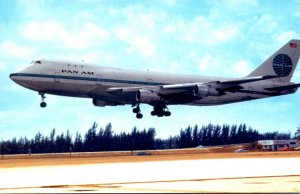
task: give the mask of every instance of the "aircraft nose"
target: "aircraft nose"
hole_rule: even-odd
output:
[[[11,80],[19,84],[21,80],[20,79],[20,75],[21,77],[20,73],[11,73],[9,76]]]
[[[11,80],[15,81],[16,73],[11,73],[9,76]]]

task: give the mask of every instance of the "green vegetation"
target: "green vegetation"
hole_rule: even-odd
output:
[[[99,127],[97,123],[93,123],[92,127],[83,136],[77,132],[74,139],[67,130],[66,134],[56,134],[55,128],[51,131],[49,136],[38,133],[31,139],[26,138],[28,137],[14,138],[0,143],[0,154],[25,154],[29,152],[34,153],[45,153],[76,152],[114,151],[133,150],[173,149],[180,148],[196,147],[200,145],[207,146],[244,143],[252,142],[265,139],[291,139],[291,133],[286,133],[270,132],[261,134],[257,130],[250,127],[247,128],[245,124],[235,125],[231,125],[226,124],[220,125],[216,125],[210,124],[205,126],[199,127],[197,125],[193,127],[188,126],[187,128],[181,129],[179,135],[171,136],[166,139],[155,138],[156,134],[155,128],[152,128],[140,130],[134,127],[130,133],[123,132],[116,134],[112,129],[111,123],[105,126],[105,128]]]

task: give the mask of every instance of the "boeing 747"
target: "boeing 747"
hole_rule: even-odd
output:
[[[140,104],[144,103],[153,106],[152,116],[170,116],[171,113],[167,107],[169,105],[192,105],[199,106],[218,105],[251,100],[295,93],[300,85],[290,82],[298,62],[300,53],[300,40],[291,40],[282,47],[246,77],[238,78],[229,78],[206,76],[201,76],[145,71],[128,70],[116,68],[92,65],[81,62],[77,63],[65,61],[51,60],[36,60],[28,67],[16,73],[10,74],[10,78],[21,86],[38,92],[41,97],[40,107],[46,107],[45,94],[50,94],[64,96],[90,98],[92,99],[93,105],[102,107],[107,106],[128,105],[132,105],[132,110],[138,119],[143,117],[140,107]]]

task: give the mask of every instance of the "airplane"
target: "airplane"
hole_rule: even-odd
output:
[[[56,60],[49,60],[43,59],[33,61],[30,66],[16,73],[10,74],[10,78],[15,82],[20,85],[31,90],[37,91],[41,98],[40,107],[45,108],[47,104],[44,99],[46,94],[74,97],[91,98],[94,106],[102,107],[106,106],[129,105],[133,107],[132,111],[136,114],[136,118],[141,119],[143,115],[140,108],[140,104],[147,104],[153,106],[152,116],[164,117],[172,115],[167,106],[172,105],[183,105],[206,106],[227,104],[289,94],[295,93],[300,85],[292,82],[290,82],[297,65],[300,54],[300,40],[293,39],[289,41],[270,57],[247,76],[240,78],[230,78],[207,76],[202,76],[146,71],[140,71],[93,65],[87,63]]]

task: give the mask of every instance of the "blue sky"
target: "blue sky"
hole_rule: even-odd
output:
[[[173,116],[160,118],[150,116],[151,106],[141,105],[145,117],[138,121],[132,113],[130,106],[100,108],[92,105],[91,99],[80,99],[47,95],[47,109],[39,108],[40,98],[37,93],[23,88],[9,79],[9,74],[29,65],[32,60],[39,58],[81,60],[101,65],[142,70],[148,69],[158,71],[230,77],[238,77],[245,76],[285,43],[293,38],[300,38],[300,0],[283,1],[227,0],[196,1],[192,0],[131,1],[121,0],[76,0],[72,1],[8,0],[0,0],[0,133],[0,138],[6,139],[23,136],[32,137],[39,131],[47,135],[54,127],[59,133],[69,129],[74,135],[76,131],[84,133],[96,121],[102,128],[111,121],[114,132],[129,131],[136,125],[139,129],[156,127],[158,138],[178,134],[180,129],[191,125],[220,124],[224,123],[233,124],[245,123],[261,131],[280,131],[294,133],[300,124],[300,92],[292,95],[263,99],[255,101],[211,107],[169,106]],[[300,67],[295,72],[292,81],[300,83]]]

